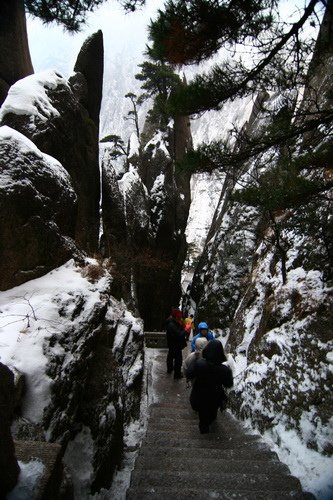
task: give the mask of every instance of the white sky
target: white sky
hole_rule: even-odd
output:
[[[45,25],[39,20],[29,16],[27,24],[29,42],[32,60],[35,72],[52,68],[64,73],[64,77],[71,73],[81,46],[88,37],[100,29],[103,30],[105,56],[105,60],[111,58],[113,53],[123,53],[127,49],[129,54],[136,52],[142,53],[145,49],[146,39],[146,25],[161,4],[161,0],[148,0],[146,7],[133,13],[126,14],[120,4],[115,0],[110,0],[98,8],[87,17],[87,23],[80,33],[72,34],[64,31],[62,27],[55,24]]]
[[[63,72],[65,77],[71,72],[82,44],[88,36],[100,29],[103,31],[105,48],[105,60],[112,58],[112,52],[124,53],[127,47],[129,56],[133,52],[141,53],[145,50],[146,38],[146,27],[150,19],[154,17],[158,8],[163,6],[165,0],[146,0],[145,8],[126,14],[118,1],[114,0],[109,0],[96,9],[93,13],[88,15],[86,24],[80,33],[70,34],[55,24],[45,25],[39,20],[28,16],[28,36],[32,60],[35,72],[51,68]],[[286,19],[292,20],[295,13],[307,3],[305,0],[282,0],[280,4]]]

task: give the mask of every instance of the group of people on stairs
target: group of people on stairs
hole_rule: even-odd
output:
[[[192,409],[199,413],[199,433],[208,433],[210,424],[216,419],[218,410],[224,411],[227,399],[225,389],[233,386],[233,374],[230,366],[231,358],[227,359],[221,342],[215,338],[214,334],[210,331],[206,322],[199,322],[198,327],[198,333],[193,336],[191,343],[191,352],[183,363],[182,351],[187,345],[191,331],[194,331],[193,315],[183,320],[182,312],[178,308],[173,308],[169,317],[166,322],[166,332],[168,349],[167,360],[167,373],[174,373],[174,379],[183,379],[182,366],[187,380],[191,380],[192,386],[190,397],[190,402]],[[190,332],[184,328],[191,320],[191,327]]]

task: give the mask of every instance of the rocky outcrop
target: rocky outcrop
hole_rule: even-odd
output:
[[[61,317],[69,319],[67,313],[73,306],[77,309],[76,326],[71,328],[65,336],[53,336],[45,348],[50,361],[47,374],[54,381],[51,403],[44,414],[44,424],[48,431],[48,438],[66,445],[85,427],[89,428],[94,442],[95,455],[93,459],[94,478],[91,486],[92,492],[99,491],[100,487],[109,488],[112,481],[112,473],[120,465],[124,448],[123,438],[125,427],[130,421],[139,417],[139,404],[141,396],[141,384],[143,372],[143,332],[136,326],[133,318],[125,313],[117,302],[106,297],[95,303],[92,309],[84,311],[83,296],[77,293],[70,305],[59,303]],[[59,359],[56,346],[62,347],[63,355]],[[74,355],[71,362],[67,364],[67,357],[72,351]],[[68,390],[72,395],[68,399]]]
[[[1,234],[0,247],[0,289],[4,290],[40,276],[52,269],[62,264],[77,251],[73,240],[76,220],[76,196],[72,187],[70,177],[61,165],[54,159],[40,152],[34,144],[21,134],[4,125],[0,130],[0,230]]]
[[[74,67],[74,71],[83,75],[86,81],[88,91],[85,99],[81,103],[88,111],[89,115],[96,125],[97,131],[99,128],[99,119],[102,97],[104,63],[103,55],[104,55],[102,31],[99,30],[85,41],[81,49]]]
[[[173,305],[178,304],[181,296],[180,279],[186,252],[185,231],[190,203],[190,178],[188,174],[175,172],[175,163],[192,145],[191,133],[187,119],[183,117],[175,118],[174,126],[164,131],[158,131],[150,138],[142,148],[140,155],[134,155],[129,159],[131,164],[129,170],[117,178],[111,157],[106,153],[103,162],[104,180],[107,184],[103,189],[103,212],[104,238],[111,258],[115,263],[115,268],[121,270],[122,280],[127,282],[126,302],[137,308],[145,323],[146,330],[164,329],[164,321]],[[121,206],[124,206],[125,224],[117,215]],[[120,237],[118,245],[114,237],[115,231]],[[119,190],[114,186],[117,182]]]
[[[33,68],[30,55],[27,34],[24,0],[4,0],[0,6],[0,43],[1,47],[0,60],[0,106],[6,98],[9,88],[17,81],[33,73]]]
[[[86,42],[84,51],[78,58],[77,67],[83,71],[75,74],[68,81],[53,71],[37,74],[20,81],[11,87],[8,96],[1,109],[1,124],[9,126],[20,132],[34,142],[40,150],[57,159],[70,174],[78,200],[75,233],[75,240],[82,249],[90,253],[96,252],[98,248],[100,183],[98,147],[98,116],[101,94],[103,47],[100,33]],[[22,102],[16,97],[23,94],[25,98]],[[90,77],[96,68],[95,81]],[[89,62],[89,57],[95,57],[99,64],[93,60]],[[96,90],[97,94],[93,96],[89,95]]]
[[[35,292],[30,302],[36,313],[32,319],[21,342],[22,353],[26,352],[29,339],[34,338],[34,344],[40,346],[40,362],[21,359],[19,353],[11,359],[12,363],[24,366],[29,389],[23,400],[23,418],[18,417],[13,428],[13,438],[22,441],[29,440],[57,442],[61,445],[65,463],[71,473],[75,484],[77,461],[72,459],[71,451],[82,436],[86,437],[80,454],[87,451],[88,441],[92,443],[90,461],[84,465],[91,471],[89,481],[80,487],[87,487],[86,494],[110,487],[113,473],[120,464],[127,445],[125,439],[126,429],[139,419],[143,372],[143,339],[142,322],[127,311],[123,304],[109,295],[111,277],[102,263],[90,259],[79,268],[72,260],[40,281],[35,281]],[[27,283],[16,290],[18,296],[25,295]],[[20,299],[11,297],[11,308]],[[43,309],[47,301],[48,317]],[[42,376],[43,392],[39,390]],[[133,442],[132,446],[139,446]]]

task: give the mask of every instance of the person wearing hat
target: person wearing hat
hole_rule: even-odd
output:
[[[224,389],[232,387],[233,383],[233,377],[231,368],[224,363],[227,361],[222,344],[219,340],[211,340],[203,350],[201,359],[198,359],[191,363],[186,372],[187,379],[193,380],[193,384],[190,397],[191,408],[199,413],[199,427],[200,433],[208,433],[210,424],[216,419],[218,408],[224,409],[225,405],[226,395]]]
[[[189,340],[190,335],[192,332],[194,328],[194,325],[193,314],[191,314],[184,319],[184,328],[186,332],[187,336],[186,335],[186,340]]]
[[[171,374],[174,370],[174,379],[178,379],[183,377],[181,372],[182,362],[182,350],[186,345],[186,333],[182,325],[182,314],[180,310],[175,308],[171,310],[171,314],[166,323],[166,333],[168,349],[167,360],[167,372]]]
[[[209,332],[208,324],[205,322],[200,322],[198,325],[198,329],[199,333],[193,337],[191,344],[191,352],[195,352],[195,344],[197,339],[200,338],[204,337],[205,338],[209,341],[215,339],[214,335],[210,330]]]
[[[183,362],[183,370],[187,378],[187,371],[190,366],[196,359],[200,359],[202,356],[203,349],[205,348],[208,342],[207,338],[203,337],[201,337],[196,340],[195,345],[195,352],[191,352],[185,359]],[[193,386],[193,382],[192,380],[192,384]]]

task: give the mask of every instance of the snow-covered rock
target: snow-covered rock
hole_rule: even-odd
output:
[[[20,439],[30,439],[36,437],[61,443],[64,449],[87,427],[91,436],[92,446],[90,487],[96,491],[110,486],[113,471],[119,465],[125,444],[122,437],[126,428],[139,418],[143,364],[143,339],[142,322],[127,311],[126,306],[109,295],[110,282],[111,278],[103,264],[91,259],[79,267],[72,260],[42,277],[0,294],[0,347],[1,362],[22,372],[26,379],[26,390],[21,408],[22,414],[13,427],[13,434]],[[68,458],[69,467],[72,461]]]
[[[78,209],[75,227],[75,238],[79,246],[86,251],[96,251],[98,246],[100,182],[98,151],[98,128],[84,106],[88,108],[90,103],[89,90],[85,76],[81,73],[76,73],[68,80],[52,70],[34,74],[16,82],[10,89],[7,97],[0,110],[0,124],[9,126],[24,135],[37,146],[39,150],[58,160],[70,175],[72,184],[77,196]]]
[[[62,264],[77,251],[73,241],[76,221],[76,198],[69,175],[60,163],[50,156],[41,152],[33,143],[22,134],[7,126],[1,126],[0,131],[0,224],[1,228],[0,263],[0,286],[2,290],[12,287],[30,279],[43,275],[53,268]]]

